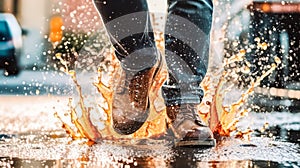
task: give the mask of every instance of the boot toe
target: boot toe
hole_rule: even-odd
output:
[[[192,130],[188,132],[187,133],[183,138],[183,140],[204,140],[213,139],[213,135],[211,131],[208,127],[199,127],[197,128]]]
[[[176,141],[175,142],[175,146],[180,147],[189,147],[196,148],[194,147],[201,148],[208,148],[213,147],[216,145],[216,141],[213,137],[212,133],[208,127],[203,127],[202,125],[202,127],[188,131],[184,137],[183,138]]]
[[[123,135],[129,135],[137,131],[144,123],[144,121],[127,120],[123,122],[114,122],[113,127],[116,132]]]
[[[113,127],[116,132],[123,135],[127,135],[131,134],[135,132],[144,124],[148,117],[149,116],[150,106],[149,106],[145,109],[137,109],[133,107],[130,107],[124,108],[124,106],[114,106],[112,115]]]

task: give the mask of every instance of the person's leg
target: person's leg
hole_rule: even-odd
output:
[[[196,106],[202,101],[203,93],[200,84],[206,74],[208,63],[209,47],[213,5],[211,0],[168,0],[169,6],[165,37],[166,41],[166,59],[169,71],[169,79],[162,88],[166,103],[168,117],[171,119],[173,128],[181,140],[195,140],[194,145],[206,144],[199,141],[208,141],[207,145],[213,145],[214,141],[210,130],[202,121],[197,112]],[[188,142],[182,144],[192,144]]]
[[[212,4],[210,0],[169,0],[169,13],[166,28],[166,56],[170,78],[163,88],[167,106],[176,104],[189,103],[199,104],[203,96],[203,92],[199,85],[206,74],[208,64],[209,44],[210,32],[212,17]]]
[[[116,131],[122,134],[129,134],[133,133],[140,128],[147,118],[149,113],[148,95],[152,80],[158,67],[158,64],[160,57],[155,45],[154,37],[150,21],[147,4],[146,0],[94,0],[95,5],[100,14],[111,41],[115,49],[115,53],[120,62],[122,69],[122,74],[116,90],[113,97],[112,117],[113,121],[113,125]]]
[[[108,33],[110,40],[114,47],[116,51],[116,56],[121,62],[122,67],[129,70],[134,69],[147,67],[155,64],[156,59],[156,55],[152,55],[151,57],[144,55],[139,55],[139,57],[144,57],[143,59],[139,58],[133,58],[136,52],[144,48],[153,49],[150,51],[154,51],[155,47],[154,37],[150,21],[147,4],[146,0],[115,0],[111,1],[103,0],[94,0],[94,3],[99,12],[105,27]],[[146,61],[140,61],[145,59],[151,62],[149,63]],[[134,59],[129,61],[129,58]]]

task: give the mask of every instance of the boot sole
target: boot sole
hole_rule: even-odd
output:
[[[151,87],[153,83],[151,83],[148,89],[147,97],[148,101],[147,106],[148,106],[144,113],[143,111],[141,114],[144,114],[142,119],[138,119],[143,122],[138,122],[131,120],[128,124],[128,122],[123,123],[121,122],[117,122],[117,120],[114,120],[114,117],[112,117],[113,123],[113,127],[116,132],[122,135],[128,135],[132,134],[142,127],[143,125],[146,121],[150,113],[150,105],[149,94]],[[157,66],[152,75],[151,80],[153,80],[154,80],[156,76],[162,69],[162,57],[163,56],[159,55]],[[148,79],[149,80],[150,82],[150,79]]]
[[[216,145],[216,140],[214,139],[209,139],[205,140],[181,140],[177,142],[175,142],[175,147],[194,147],[192,148],[199,147],[215,147]]]

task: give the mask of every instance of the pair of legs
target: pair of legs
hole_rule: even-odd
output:
[[[167,108],[167,113],[172,122],[171,125],[174,129],[175,134],[179,136],[181,140],[196,141],[212,139],[211,131],[203,123],[197,114],[196,105],[202,101],[203,93],[200,84],[205,75],[207,70],[209,49],[209,40],[212,18],[212,0],[168,0],[168,14],[165,32],[166,61],[168,66],[169,78],[162,88]],[[149,88],[153,79],[160,67],[161,56],[155,45],[153,30],[151,24],[146,0],[116,0],[112,1],[100,0],[94,0],[95,5],[101,16],[111,41],[115,49],[115,53],[121,64],[123,71],[123,77],[119,84],[119,88],[114,97],[113,108],[113,115],[114,127],[116,131],[122,134],[130,134],[136,131],[144,122],[147,119],[149,110],[148,97]]]

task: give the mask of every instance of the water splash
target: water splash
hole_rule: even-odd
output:
[[[69,116],[71,119],[71,123],[75,125],[75,131],[72,126],[64,124],[64,126],[74,139],[82,138],[86,138],[92,141],[98,142],[104,139],[124,139],[157,137],[164,134],[167,129],[167,118],[162,96],[160,94],[160,89],[168,75],[165,60],[163,58],[163,69],[154,81],[150,93],[150,116],[143,126],[134,134],[127,136],[117,134],[112,127],[111,115],[112,107],[112,100],[116,79],[120,78],[120,67],[112,49],[104,45],[102,50],[107,52],[101,52],[101,57],[106,59],[101,61],[101,65],[99,66],[93,64],[94,68],[91,68],[93,74],[87,76],[95,76],[89,79],[78,77],[78,73],[82,73],[85,61],[77,60],[79,69],[72,70],[68,69],[67,63],[62,59],[58,55],[57,59],[60,59],[62,64],[66,66],[65,71],[70,75],[74,82],[77,93],[76,97],[69,102],[70,107]],[[249,139],[252,131],[250,128],[242,130],[237,127],[237,123],[244,117],[248,115],[249,111],[245,106],[250,95],[254,92],[254,88],[258,86],[263,79],[274,71],[281,62],[279,58],[275,57],[275,62],[271,64],[263,71],[262,75],[252,79],[248,85],[240,91],[239,97],[227,104],[224,104],[229,94],[236,90],[241,74],[251,74],[250,69],[251,65],[245,57],[252,46],[239,49],[237,53],[230,54],[225,52],[224,45],[226,42],[226,35],[229,22],[235,14],[240,12],[248,2],[239,3],[228,1],[215,1],[215,8],[220,9],[227,8],[232,10],[225,16],[221,14],[219,9],[215,12],[212,33],[212,41],[210,59],[209,72],[202,82],[201,85],[205,93],[202,103],[198,105],[199,113],[208,124],[216,136],[232,136]],[[152,13],[151,17],[154,28],[156,43],[161,52],[164,53],[164,21],[166,17],[166,13]],[[270,45],[256,37],[256,49],[263,51]],[[232,64],[239,64],[243,65],[234,68],[230,68]],[[85,90],[92,87],[95,89],[87,91]],[[225,53],[230,56],[224,57]],[[87,81],[88,85],[84,86]],[[98,69],[96,73],[94,69]]]

